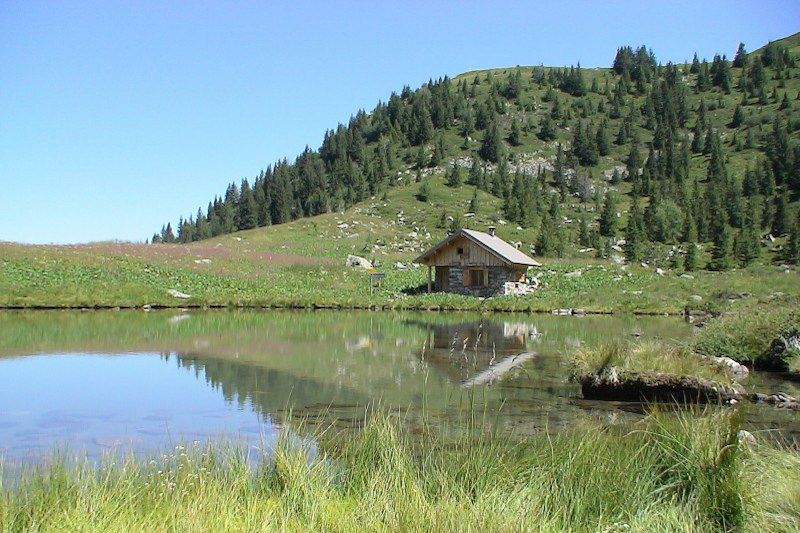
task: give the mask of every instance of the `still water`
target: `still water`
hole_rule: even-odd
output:
[[[688,340],[693,328],[676,318],[589,316],[577,318],[545,315],[318,311],[78,312],[0,312],[0,454],[8,462],[40,459],[58,448],[98,456],[107,451],[151,452],[187,442],[225,439],[260,447],[272,445],[283,426],[303,419],[304,428],[320,424],[356,429],[363,422],[366,405],[401,409],[409,424],[453,424],[470,408],[485,412],[493,425],[522,434],[559,429],[591,418],[611,424],[634,420],[641,415],[643,406],[582,400],[579,387],[569,381],[565,354],[580,347],[633,336]],[[747,409],[748,424],[754,429],[777,430],[795,440],[800,428],[794,414],[753,406]],[[758,389],[781,389],[793,393],[792,385],[756,376]]]

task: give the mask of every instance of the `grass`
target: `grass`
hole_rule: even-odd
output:
[[[694,350],[704,355],[727,356],[739,362],[757,367],[769,366],[770,362],[766,356],[773,340],[782,336],[797,335],[800,331],[800,315],[797,298],[783,298],[769,306],[749,305],[712,321],[707,327],[703,328],[694,341]],[[787,362],[788,370],[800,373],[800,354],[795,353]]]
[[[682,314],[686,311],[718,312],[739,304],[730,298],[745,293],[761,300],[778,293],[800,296],[796,269],[788,274],[766,264],[724,273],[701,271],[682,278],[680,271],[667,271],[663,276],[639,265],[621,266],[612,262],[579,257],[543,260],[544,267],[533,272],[541,280],[541,289],[528,298],[498,297],[485,300],[450,294],[423,294],[426,278],[425,268],[396,268],[397,261],[408,266],[419,250],[444,237],[445,231],[428,225],[427,209],[404,206],[413,187],[391,189],[388,204],[405,212],[405,226],[391,224],[396,215],[366,213],[367,205],[354,208],[343,215],[336,213],[185,245],[146,245],[107,243],[73,246],[26,246],[0,242],[0,307],[53,308],[168,306],[221,306],[443,309],[490,311],[550,311],[561,308],[580,308],[590,312]],[[368,274],[344,266],[346,256],[352,253],[378,260],[386,277],[381,288],[370,296]],[[516,229],[504,227],[497,231],[509,241],[525,240]],[[192,296],[186,301],[167,294],[172,288]],[[564,274],[581,269],[582,276],[568,279]]]
[[[415,439],[403,430],[403,420],[385,413],[372,416],[363,432],[320,436],[320,447],[285,436],[260,467],[246,453],[217,446],[183,449],[148,459],[108,459],[99,466],[84,462],[76,465],[60,457],[53,464],[28,470],[0,490],[0,522],[6,531],[182,530],[397,531],[711,531],[715,530],[794,531],[800,527],[800,456],[795,450],[762,441],[748,448],[737,439],[739,417],[733,410],[667,414],[656,411],[632,428],[589,426],[522,441],[477,429],[456,437],[430,431]]]
[[[617,341],[597,347],[581,349],[571,356],[571,362],[575,376],[585,373],[600,373],[604,368],[615,367],[626,372],[642,375],[655,372],[676,376],[687,376],[706,379],[727,385],[732,385],[731,380],[720,367],[698,356],[688,347],[660,341],[626,342]]]

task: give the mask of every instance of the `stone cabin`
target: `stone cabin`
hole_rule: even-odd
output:
[[[539,263],[505,241],[494,235],[494,228],[490,228],[490,233],[462,229],[452,234],[443,241],[417,258],[414,262],[428,266],[428,292],[438,291],[477,296],[490,296],[508,294],[511,287],[527,284],[527,271],[529,267],[540,267]],[[435,277],[431,274],[435,268]]]

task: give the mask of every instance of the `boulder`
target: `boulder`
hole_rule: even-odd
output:
[[[719,367],[734,381],[741,381],[745,379],[749,376],[749,371],[747,367],[727,357],[703,356],[704,359]]]
[[[576,278],[581,277],[583,271],[577,270],[572,272],[566,273],[565,272],[564,277],[569,278]]]
[[[346,261],[346,266],[353,268],[360,268],[369,269],[373,267],[372,263],[368,260],[362,257],[357,256],[353,255],[348,255]]]
[[[778,408],[794,410],[800,410],[800,401],[796,398],[779,391],[778,393],[772,394],[752,393],[749,397],[750,400],[755,403],[761,403],[771,405]]]

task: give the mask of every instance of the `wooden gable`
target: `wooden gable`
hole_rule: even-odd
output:
[[[510,266],[504,260],[487,250],[470,239],[460,235],[423,260],[423,264],[431,266],[449,266],[453,267],[476,266]]]

